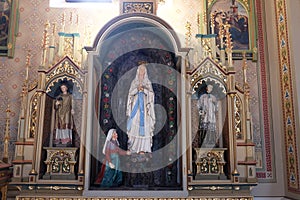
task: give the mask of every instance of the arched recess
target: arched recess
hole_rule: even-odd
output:
[[[185,72],[182,56],[186,55],[189,49],[181,47],[178,37],[173,29],[164,21],[156,16],[140,13],[120,15],[106,24],[98,33],[92,47],[85,47],[89,54],[89,95],[87,129],[86,182],[85,190],[89,195],[94,194],[117,195],[107,191],[108,189],[120,190],[118,194],[123,195],[122,190],[129,189],[139,196],[145,189],[149,191],[149,195],[160,195],[157,190],[161,191],[167,195],[186,195],[186,178],[183,171],[185,164],[185,154],[184,134],[185,122],[181,119],[185,109],[182,96],[184,88],[182,84],[181,74]],[[104,165],[102,150],[108,131],[112,128],[117,129],[120,146],[123,150],[128,150],[128,137],[126,131],[127,118],[126,113],[128,94],[130,85],[136,74],[137,67],[142,63],[146,63],[149,78],[152,84],[155,96],[154,100],[156,121],[152,144],[151,152],[143,155],[135,154],[128,156],[121,156],[122,169],[123,175],[122,182],[116,187],[103,188],[95,182],[101,169]]]

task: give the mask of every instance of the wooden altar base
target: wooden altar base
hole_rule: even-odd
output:
[[[251,196],[243,196],[237,197],[231,196],[212,196],[208,197],[202,196],[196,196],[185,198],[175,198],[177,197],[171,198],[166,198],[148,197],[146,198],[142,197],[138,198],[129,196],[120,198],[116,197],[112,198],[112,197],[107,198],[105,197],[90,197],[62,196],[27,196],[23,195],[25,196],[18,196],[17,195],[16,200],[29,200],[33,199],[46,200],[155,200],[204,200],[250,200],[254,200],[255,199]]]
[[[195,176],[195,180],[227,180],[227,178],[225,174],[220,174],[204,175],[198,174]]]
[[[54,174],[46,173],[43,177],[44,180],[75,180],[76,178],[77,177],[73,174],[60,174],[56,175]]]

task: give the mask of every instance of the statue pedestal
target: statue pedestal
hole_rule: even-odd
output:
[[[44,148],[47,152],[47,158],[44,162],[47,166],[47,171],[43,177],[43,179],[50,180],[75,180],[76,176],[74,171],[74,167],[77,162],[76,159],[76,152],[78,148],[64,147],[44,147]]]
[[[152,185],[153,185],[153,174],[154,173],[145,171],[144,169],[149,169],[151,166],[152,155],[150,153],[147,153],[143,154],[132,154],[132,155],[128,157],[128,159],[126,163],[126,167],[128,172],[126,175],[125,184],[132,187],[137,188],[147,188]]]
[[[224,153],[227,148],[195,148],[196,152],[197,159],[196,160],[197,169],[195,179],[198,180],[226,180],[227,178],[225,174],[224,173],[223,168],[226,163],[224,159]]]

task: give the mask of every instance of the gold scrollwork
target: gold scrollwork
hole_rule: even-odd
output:
[[[51,166],[51,172],[54,173],[59,173],[60,171],[60,167],[61,159],[58,157],[53,158],[55,159],[51,159],[51,164],[52,168]]]
[[[46,76],[46,80],[47,82],[54,77],[61,74],[65,73],[71,76],[78,78],[82,81],[83,81],[83,79],[82,77],[75,68],[71,65],[70,65],[69,61],[65,60],[67,61],[61,62],[59,66],[48,75]]]
[[[235,127],[235,131],[237,139],[243,139],[242,130],[242,104],[240,98],[236,95],[235,94],[234,103],[234,113]]]
[[[31,101],[30,117],[29,128],[29,138],[34,138],[36,133],[37,128],[37,124],[38,110],[39,96],[37,92],[32,98]]]
[[[70,165],[69,161],[71,160],[71,156],[68,152],[62,151],[57,151],[52,153],[49,160],[50,160],[51,164],[51,172],[54,173],[70,173]]]
[[[153,14],[154,12],[153,3],[151,2],[124,2],[123,7],[123,13],[142,13]]]
[[[201,67],[199,67],[197,71],[192,75],[191,84],[193,86],[195,86],[199,80],[200,79],[205,76],[212,75],[212,76],[217,78],[222,82],[224,82],[220,85],[225,85],[223,84],[227,82],[227,77],[219,70],[217,66],[216,66],[209,60],[208,60],[204,63],[203,63]],[[225,87],[224,89],[223,87],[224,91],[222,92],[226,93]]]
[[[65,37],[64,40],[65,41],[64,46],[64,55],[66,55],[72,58],[73,58],[73,53],[74,43],[73,38],[69,37]]]
[[[82,89],[81,85],[77,80],[67,76],[62,76],[60,77],[59,77],[54,80],[52,80],[52,82],[48,85],[46,89],[46,93],[52,92],[51,91],[51,87],[53,86],[60,81],[66,80],[68,81],[72,81],[77,88],[79,88],[78,92],[82,93],[83,92]]]

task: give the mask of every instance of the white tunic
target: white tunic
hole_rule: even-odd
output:
[[[204,123],[208,123],[215,124],[216,122],[216,121],[217,101],[215,96],[211,94],[203,94],[198,101],[198,105],[197,105],[199,110],[199,114],[202,115],[202,122]]]

